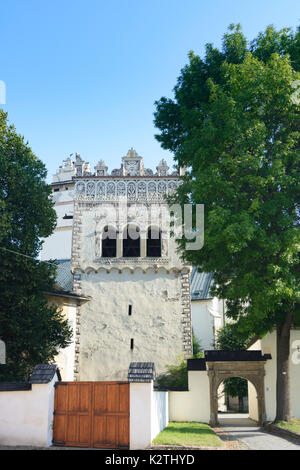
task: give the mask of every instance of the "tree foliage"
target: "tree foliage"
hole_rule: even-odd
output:
[[[178,364],[168,365],[167,368],[167,372],[160,375],[157,379],[157,383],[159,387],[163,389],[182,388],[188,387],[188,378],[187,363],[181,356]],[[203,353],[204,354],[199,341],[193,332],[192,338],[193,348],[193,358],[196,359],[203,357]]]
[[[246,379],[239,377],[233,377],[224,380],[224,390],[225,394],[231,397],[236,397],[240,399],[239,402],[239,411],[242,412],[243,410],[243,403],[242,399],[248,396],[248,383]]]
[[[204,204],[205,226],[205,241],[203,250],[186,251],[184,239],[178,241],[183,258],[204,272],[214,272],[215,284],[210,293],[226,300],[227,315],[238,322],[240,331],[261,336],[277,327],[277,340],[279,346],[277,357],[278,380],[282,382],[278,387],[287,392],[276,403],[288,403],[288,351],[290,326],[300,323],[299,245],[300,155],[300,119],[299,99],[295,101],[295,87],[300,84],[299,62],[300,31],[285,29],[277,32],[274,27],[269,27],[248,45],[239,25],[232,25],[224,36],[222,51],[209,44],[203,59],[190,51],[188,64],[182,69],[174,90],[174,99],[162,98],[156,103],[155,124],[160,131],[156,137],[163,147],[173,152],[178,165],[187,168],[187,173],[172,202]]]
[[[157,383],[159,388],[168,390],[174,388],[184,388],[188,387],[188,381],[187,362],[181,357],[178,364],[169,365],[165,368],[167,368],[167,372],[162,374],[157,377]]]
[[[198,358],[203,357],[203,353],[204,354],[200,343],[198,339],[193,332],[192,337],[193,354],[193,358]]]
[[[245,334],[243,337],[239,332],[236,324],[232,323],[227,323],[218,331],[216,341],[216,349],[223,350],[238,351],[245,350],[249,341]],[[224,380],[224,392],[228,395],[232,397],[238,397],[240,400],[248,395],[248,387],[247,380],[243,378],[239,377],[233,377]],[[242,408],[242,401],[240,401],[240,408]]]
[[[41,237],[48,237],[52,232],[56,223],[56,216],[50,196],[51,188],[45,183],[46,171],[45,166],[33,153],[29,146],[8,122],[6,113],[0,110],[0,283],[1,287],[0,306],[0,338],[6,343],[6,365],[0,366],[0,380],[24,380],[36,364],[51,361],[57,353],[58,348],[65,347],[70,340],[71,332],[65,319],[55,306],[49,306],[44,293],[54,287],[56,269],[54,263],[44,263],[37,260],[41,245]]]
[[[238,325],[234,323],[226,323],[221,329],[217,331],[215,345],[217,350],[222,350],[237,351],[246,350],[248,344],[250,339],[247,335],[242,335],[238,330]]]
[[[227,314],[234,319],[243,319],[239,326],[249,333],[262,334],[273,329],[275,325],[283,321],[287,312],[293,310],[295,320],[298,315],[299,289],[299,129],[299,106],[290,97],[295,92],[294,85],[299,76],[292,67],[289,56],[283,54],[279,39],[288,35],[284,30],[275,34],[275,30],[270,28],[253,42],[250,51],[239,28],[232,28],[224,37],[223,50],[219,51],[208,44],[204,60],[191,52],[189,56],[189,64],[183,68],[174,90],[175,96],[174,100],[163,98],[156,104],[155,123],[161,132],[156,136],[164,148],[172,150],[179,165],[188,167],[187,174],[176,196],[176,202],[187,202],[205,204],[205,247],[200,251],[185,251],[185,239],[180,242],[182,256],[205,272],[214,272],[215,285],[212,293],[227,300]],[[289,32],[289,51],[299,48],[299,29],[296,36]]]

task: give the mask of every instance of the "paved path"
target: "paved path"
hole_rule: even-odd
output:
[[[240,441],[250,449],[253,450],[300,450],[300,444],[296,443],[291,440],[277,436],[267,432],[260,428],[244,414],[219,414],[220,427],[214,429],[222,440],[235,441]]]

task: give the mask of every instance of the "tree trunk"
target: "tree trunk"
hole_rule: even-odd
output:
[[[243,397],[238,397],[239,403],[239,412],[243,412],[244,410],[244,408]]]
[[[290,329],[291,329],[293,314],[287,314],[283,323],[277,325],[277,371],[276,394],[276,417],[275,421],[290,421],[292,417],[291,413],[290,398]]]

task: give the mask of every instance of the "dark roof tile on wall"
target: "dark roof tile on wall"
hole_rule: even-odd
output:
[[[155,377],[155,367],[153,362],[132,362],[129,367],[128,376],[128,381],[131,382],[145,382],[143,383],[151,382]]]
[[[205,358],[199,358],[197,359],[187,359],[187,370],[190,371],[206,371],[206,362]]]
[[[0,392],[3,391],[30,391],[32,388],[32,384],[28,382],[0,382]]]
[[[237,361],[264,361],[268,360],[272,358],[270,354],[264,354],[263,356],[261,350],[243,350],[239,351],[221,350],[204,350],[205,358],[206,362],[214,362]]]
[[[56,372],[59,380],[61,380],[61,378],[59,370],[56,364],[41,364],[36,366],[35,367],[29,379],[29,382],[35,384],[49,383],[53,378]]]

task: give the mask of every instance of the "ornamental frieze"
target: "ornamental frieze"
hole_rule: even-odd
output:
[[[88,179],[77,181],[75,185],[75,200],[82,200],[113,201],[122,198],[126,198],[130,201],[147,201],[151,202],[164,200],[166,196],[173,193],[181,182],[180,180],[159,180],[143,181],[139,180],[119,181],[101,181]]]

